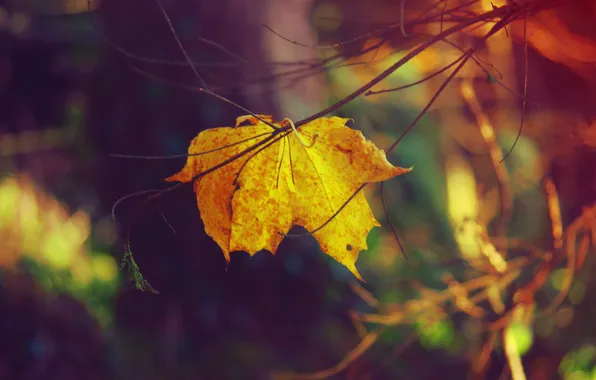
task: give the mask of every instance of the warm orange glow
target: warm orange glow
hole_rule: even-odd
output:
[[[478,100],[474,89],[472,79],[467,79],[461,82],[460,89],[461,93],[464,99],[470,108],[475,117],[482,136],[489,146],[490,153],[494,162],[500,162],[503,157],[500,149],[495,145],[496,139],[494,129],[487,115],[483,110]]]
[[[563,232],[559,199],[557,191],[553,181],[552,181],[548,176],[545,180],[545,187],[547,195],[548,207],[552,228],[552,233],[554,242],[554,246],[557,250],[563,246],[563,242],[562,238]]]
[[[596,41],[580,35],[572,33],[558,15],[556,10],[545,10],[527,20],[527,38],[528,44],[550,60],[567,65],[579,74],[587,77],[594,74],[594,70],[593,65],[596,64]],[[514,31],[519,37],[523,38],[523,21],[519,21],[514,26]]]
[[[405,50],[399,51],[389,43],[385,43],[380,46],[364,54],[348,59],[344,67],[331,71],[331,75],[337,75],[338,80],[333,89],[337,96],[344,96],[355,88],[370,81],[409,52]],[[444,49],[440,51],[434,47],[429,47],[417,55],[401,67],[380,84],[373,87],[371,91],[387,90],[409,84],[418,80],[426,74],[439,70],[445,64],[457,58],[451,51],[456,49]],[[369,102],[381,103],[390,101],[400,103],[408,107],[420,107],[425,105],[428,99],[428,87],[423,85],[408,88],[406,96],[402,96],[403,92],[390,92],[362,98]],[[364,43],[363,50],[369,49],[382,41],[371,37]],[[355,78],[356,82],[351,82],[351,78]],[[411,50],[417,49],[416,45]]]

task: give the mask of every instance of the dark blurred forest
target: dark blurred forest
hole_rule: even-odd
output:
[[[0,0],[0,379],[251,379],[288,378],[389,379],[596,379],[596,300],[593,258],[596,233],[596,4],[591,0],[550,1],[245,0]],[[302,120],[346,97],[428,40],[437,39],[371,89],[332,114],[354,119],[356,128],[380,147],[387,148],[405,131],[445,81],[449,84],[387,158],[397,166],[414,166],[414,171],[385,183],[383,200],[378,184],[368,186],[366,196],[382,227],[372,230],[356,265],[366,282],[359,282],[347,269],[321,252],[313,237],[285,239],[276,254],[233,252],[228,266],[218,246],[205,232],[191,185],[144,204],[143,194],[116,204],[121,198],[140,191],[167,188],[163,179],[179,171],[186,159],[127,159],[111,155],[167,156],[185,154],[192,139],[204,129],[231,125],[245,111],[196,90],[203,85],[182,54],[177,37],[210,90],[256,113]],[[159,294],[137,290],[127,266],[120,266],[128,242],[142,276]],[[463,54],[467,63],[450,78],[456,64],[444,69]],[[466,22],[472,25],[440,38],[444,31]],[[492,12],[496,15],[474,25],[470,20]],[[390,224],[394,224],[404,252],[395,240]],[[403,90],[374,94],[380,90],[404,86]]]

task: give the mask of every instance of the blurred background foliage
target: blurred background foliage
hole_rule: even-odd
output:
[[[277,255],[234,253],[228,270],[219,249],[204,232],[190,187],[144,206],[140,196],[120,204],[112,221],[112,207],[119,198],[140,190],[159,188],[162,179],[180,169],[184,160],[127,160],[110,157],[111,153],[152,156],[182,154],[199,130],[231,124],[241,112],[230,105],[195,93],[198,81],[186,63],[156,2],[103,0],[0,0],[0,359],[0,379],[263,379],[278,371],[312,372],[331,367],[325,374],[350,379],[437,378],[596,379],[596,350],[593,249],[596,238],[596,107],[596,7],[591,1],[575,0],[552,10],[547,1],[509,1],[509,5],[546,7],[482,42],[494,21],[454,34],[417,55],[364,95],[335,112],[354,119],[358,128],[381,148],[388,148],[415,118],[454,68],[446,70],[423,82],[409,86],[447,67],[474,44],[477,51],[416,126],[389,155],[390,161],[416,170],[384,184],[383,200],[378,185],[367,188],[368,200],[384,227],[373,230],[357,264],[367,283],[360,284],[340,265],[321,253],[314,239],[285,239]],[[502,1],[432,1],[237,0],[213,1],[163,0],[164,7],[196,67],[213,90],[257,113],[302,120],[367,83],[426,39],[469,17],[507,4]],[[160,293],[137,292],[126,271],[119,270],[128,225],[132,225],[131,248],[144,276]],[[443,10],[460,9],[420,24],[415,21]],[[523,113],[523,131],[509,157],[500,162],[516,140]],[[396,242],[389,219],[395,224],[404,254]],[[527,105],[521,105],[527,77]],[[404,85],[402,90],[376,93]]]

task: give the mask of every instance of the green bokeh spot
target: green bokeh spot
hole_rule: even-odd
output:
[[[513,322],[507,329],[505,333],[507,340],[511,339],[515,342],[518,351],[521,356],[527,353],[532,346],[533,342],[533,333],[530,327],[522,323],[518,322]]]
[[[433,323],[421,322],[416,322],[416,329],[422,345],[427,348],[445,348],[450,346],[455,340],[454,328],[450,320],[440,320]]]
[[[560,372],[567,378],[573,373],[584,372],[592,370],[592,374],[596,376],[596,367],[592,366],[596,357],[596,346],[590,345],[585,345],[575,351],[570,352],[565,355],[559,367]],[[596,379],[594,376],[591,378]]]

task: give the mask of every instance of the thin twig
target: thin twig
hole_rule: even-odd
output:
[[[446,30],[432,38],[422,43],[418,47],[407,54],[373,79],[352,93],[325,109],[295,123],[297,128],[302,125],[324,116],[342,107],[367,91],[385,79],[404,64],[423,51],[437,42],[450,35],[478,22],[501,16],[507,11],[506,7],[502,7],[486,13],[473,20],[454,26]]]
[[[524,79],[523,90],[522,107],[521,118],[519,128],[515,139],[513,144],[508,152],[504,156],[500,162],[504,161],[511,153],[515,147],[521,135],[523,127],[526,111],[527,102],[528,74],[528,53],[527,30],[527,14],[524,23],[523,33],[524,39]]]
[[[386,149],[386,153],[392,151],[403,139],[417,124],[418,122],[425,114],[446,87],[455,76],[463,67],[471,56],[472,50],[471,48],[464,56],[462,60],[449,76],[438,89],[433,96],[426,105],[408,127],[402,133],[395,141],[395,142]]]
[[[155,0],[155,1],[164,17],[181,51],[192,70],[201,83],[202,87],[208,91],[209,88],[201,76],[196,68],[192,63],[192,61],[178,36],[178,35],[174,27],[170,18],[164,8],[160,0]]]
[[[407,260],[407,256],[399,239],[396,228],[388,211],[387,204],[386,206],[384,195],[384,182],[381,182],[380,189],[382,207],[383,207],[386,217],[389,223],[394,237],[402,253]]]

